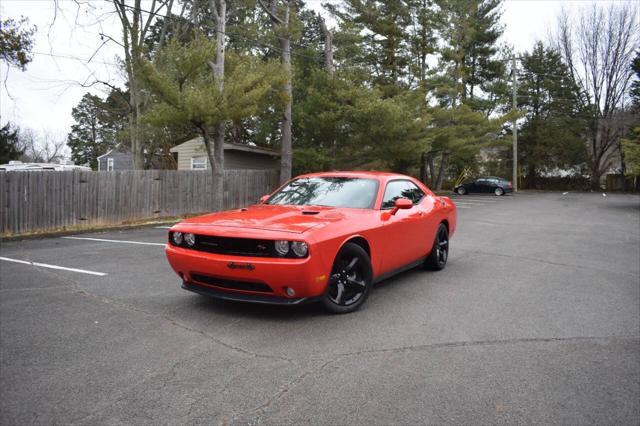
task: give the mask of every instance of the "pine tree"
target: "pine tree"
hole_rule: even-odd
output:
[[[637,53],[631,65],[632,70],[635,74],[635,80],[631,84],[630,93],[634,110],[635,123],[631,127],[626,138],[621,140],[622,149],[626,168],[625,172],[629,175],[640,176],[640,49]]]
[[[219,77],[211,73],[210,65],[217,54],[218,43],[198,34],[192,42],[185,44],[173,39],[157,52],[153,62],[144,60],[141,64],[141,78],[153,94],[155,102],[150,110],[145,116],[145,123],[157,126],[179,126],[187,124],[203,138],[207,152],[209,164],[213,164],[218,150],[222,151],[223,143],[212,139],[212,135],[220,136],[220,127],[225,127],[225,123],[238,122],[255,114],[268,94],[275,92],[284,79],[280,65],[272,61],[264,61],[252,56],[242,56],[227,52],[225,56],[224,71],[224,85],[219,85]],[[222,185],[213,190],[214,204],[222,208]],[[211,172],[215,180],[221,184],[223,169],[212,167]]]
[[[18,129],[13,127],[10,122],[8,123],[0,129],[0,164],[5,164],[13,160],[17,160],[24,154],[24,149],[19,142]]]
[[[487,106],[484,101],[494,82],[503,77],[505,68],[504,63],[497,55],[499,51],[497,41],[503,31],[500,21],[502,0],[434,0],[439,9],[436,15],[437,27],[442,45],[439,50],[442,79],[439,84],[444,86],[441,96],[449,97],[452,105],[462,101],[475,110],[485,110]]]
[[[566,169],[585,161],[586,150],[582,135],[585,123],[581,114],[579,90],[572,78],[569,70],[558,53],[539,42],[534,45],[531,53],[525,53],[522,60],[522,69],[519,77],[521,81],[518,106],[520,111],[524,112],[526,120],[519,134],[519,145],[520,163],[526,167],[527,186],[534,187],[536,176],[545,171],[551,171],[557,168]]]
[[[340,21],[346,34],[350,35],[351,41],[357,41],[359,49],[357,57],[372,78],[372,83],[381,88],[386,96],[392,96],[408,85],[407,77],[409,72],[410,58],[409,35],[407,31],[411,24],[411,14],[410,1],[404,0],[381,1],[377,0],[346,0],[342,7],[333,6],[329,8]]]
[[[86,93],[77,106],[72,109],[72,116],[75,121],[67,138],[67,144],[71,150],[71,158],[76,164],[89,165],[92,169],[97,170],[97,157],[105,153],[116,145],[117,141],[116,136],[118,131],[126,126],[126,116],[128,109],[124,106],[122,110],[118,109],[117,95],[112,94],[105,102],[99,97],[90,93]]]

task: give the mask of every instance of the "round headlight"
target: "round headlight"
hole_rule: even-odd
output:
[[[184,235],[184,239],[187,245],[191,247],[193,247],[195,244],[195,235],[191,233],[185,233]]]
[[[180,232],[174,232],[172,235],[172,239],[174,244],[178,246],[182,244],[183,240],[183,234]]]
[[[294,254],[299,257],[304,257],[307,255],[308,251],[308,245],[304,242],[303,242],[296,241],[291,243],[291,248]]]
[[[288,254],[289,250],[289,242],[287,241],[282,240],[278,240],[276,241],[275,242],[275,249],[278,254],[282,256],[284,256]]]

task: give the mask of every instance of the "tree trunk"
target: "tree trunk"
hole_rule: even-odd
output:
[[[281,142],[281,160],[280,183],[283,183],[290,179],[292,174],[292,85],[292,81],[290,55],[290,42],[288,34],[286,37],[281,37],[280,41],[282,52],[282,63],[284,66],[287,77],[285,84],[285,92],[287,96],[287,100],[285,106],[281,126],[282,141]],[[287,14],[287,22],[288,20],[288,12]]]
[[[214,200],[213,205],[214,211],[222,211],[224,208],[224,148],[225,122],[220,122],[217,127],[214,134],[213,155],[208,155],[211,159],[213,182],[213,192]]]
[[[293,103],[292,88],[291,57],[290,52],[290,0],[285,0],[284,17],[279,17],[277,13],[277,0],[270,0],[268,8],[262,0],[256,1],[269,16],[279,39],[281,52],[281,61],[287,77],[284,88],[287,98],[281,124],[281,156],[280,183],[284,183],[291,178],[292,170],[292,101]]]
[[[427,177],[428,167],[426,159],[426,152],[421,153],[420,170],[420,179],[426,186],[427,184]]]
[[[325,19],[320,18],[321,29],[323,33],[324,43],[324,63],[325,69],[330,76],[334,74],[333,45],[333,32],[326,27]]]
[[[428,176],[430,187],[433,187],[436,181],[436,173],[434,163],[433,153],[427,153],[427,160],[426,158],[427,164]]]
[[[527,189],[536,189],[536,166],[532,163],[528,165],[528,171],[526,180],[527,184]]]
[[[444,171],[448,165],[449,153],[449,152],[444,151],[441,156],[441,160],[438,174],[435,186],[435,191],[440,191],[442,186],[442,183],[444,175]]]
[[[224,123],[220,123],[216,128],[212,139],[207,128],[203,126],[200,129],[205,146],[209,163],[211,167],[212,179],[212,207],[213,211],[221,211],[224,207],[224,172],[223,165],[224,145],[219,143],[220,133],[220,127],[222,127],[222,138],[224,138]]]
[[[213,181],[213,205],[214,211],[221,211],[224,207],[224,154],[225,122],[222,121],[214,125],[214,135],[213,146],[208,146],[208,150],[212,173]],[[212,67],[215,80],[218,85],[218,90],[222,94],[224,90],[225,47],[226,15],[226,0],[210,0],[210,8],[215,17],[216,33],[216,62]]]

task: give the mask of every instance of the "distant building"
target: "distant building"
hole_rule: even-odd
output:
[[[72,164],[46,163],[24,163],[20,161],[11,161],[7,164],[0,164],[0,171],[61,171],[74,170],[91,171],[90,167],[82,166],[77,166]]]
[[[130,151],[124,148],[117,147],[98,157],[97,156],[98,166],[98,171],[134,170],[133,156]]]
[[[280,153],[274,150],[253,146],[247,145],[224,143],[224,169],[260,169],[264,170],[273,169],[279,169],[280,165]],[[170,152],[177,156],[177,170],[203,170],[210,169],[208,162],[208,158],[203,139],[199,137],[185,142],[170,149]]]

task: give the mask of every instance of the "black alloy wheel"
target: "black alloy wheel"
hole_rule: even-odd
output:
[[[370,291],[373,274],[369,256],[365,250],[359,245],[352,243],[346,243],[339,252],[334,262],[325,295],[322,300],[324,306],[333,313],[341,314],[355,311],[364,303]]]
[[[449,247],[448,231],[446,226],[441,222],[437,230],[431,252],[425,261],[424,265],[426,269],[439,271],[445,268],[448,259]]]

